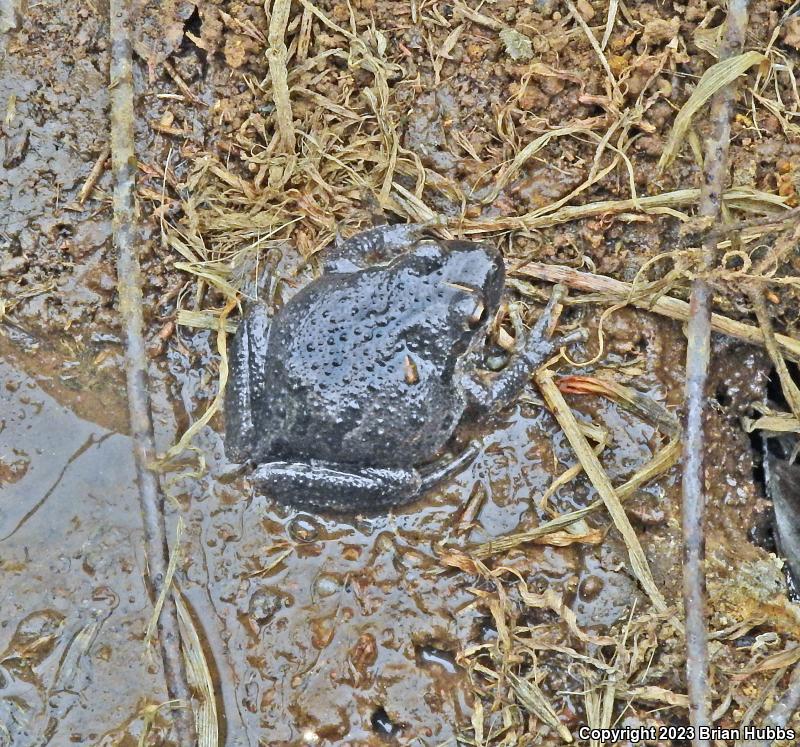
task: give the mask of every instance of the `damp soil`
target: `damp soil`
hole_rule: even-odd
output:
[[[111,243],[110,174],[104,172],[82,205],[81,189],[107,144],[107,19],[102,6],[73,2],[12,3],[0,29],[0,304],[0,444],[0,745],[133,745],[147,731],[146,744],[171,744],[168,709],[153,710],[167,699],[157,652],[145,648],[144,634],[151,612],[126,407]],[[195,440],[206,466],[198,475],[192,463],[163,476],[171,538],[182,517],[180,584],[201,636],[215,687],[222,745],[453,744],[475,725],[476,699],[486,692],[464,653],[503,634],[480,593],[493,591],[485,578],[442,565],[442,547],[463,548],[536,525],[598,498],[587,478],[579,477],[558,489],[545,510],[538,500],[551,481],[576,461],[566,439],[533,387],[521,401],[479,428],[480,454],[463,473],[415,503],[379,516],[318,516],[287,509],[254,492],[245,472],[226,461],[219,418]],[[157,441],[165,451],[214,398],[218,361],[212,333],[175,326],[177,299],[202,293],[172,263],[179,258],[162,240],[162,221],[181,221],[188,176],[197,158],[212,151],[245,180],[257,177],[234,138],[272,106],[247,80],[267,76],[264,43],[268,23],[262,5],[231,1],[164,4],[148,21],[137,46],[137,143],[146,306]],[[472,24],[436,71],[430,52],[443,46],[453,5],[357,0],[352,9],[359,30],[374,22],[404,62],[407,80],[393,95],[410,112],[400,124],[403,147],[466,194],[475,180],[475,160],[449,138],[464,133],[473,149],[498,167],[508,156],[495,136],[494,116],[512,95],[531,121],[567,122],[606,115],[595,98],[604,88],[592,48],[576,35],[560,39],[560,2],[495,3],[493,15],[534,39],[537,55],[556,70],[584,72],[528,79],[525,65],[508,60],[495,30]],[[785,592],[779,562],[748,539],[764,508],[757,455],[740,419],[767,396],[770,362],[759,349],[716,337],[707,421],[709,587],[713,628],[732,627],[768,604],[777,636],[797,640],[797,613],[779,601]],[[598,636],[620,629],[647,601],[631,573],[623,540],[601,511],[588,524],[605,531],[599,544],[523,545],[486,562],[512,568],[533,592],[556,589],[575,613],[580,628]],[[629,281],[645,260],[677,245],[679,224],[664,215],[636,222],[585,220],[518,236],[506,247],[508,255],[572,264],[586,256],[598,271]],[[603,366],[626,366],[628,384],[680,415],[686,342],[680,324],[625,309],[606,320]],[[671,606],[679,605],[681,580],[680,473],[675,468],[645,486],[626,505],[658,585]],[[593,149],[567,142],[547,147],[490,205],[470,204],[472,218],[523,212],[566,196],[587,176]],[[663,433],[611,402],[572,395],[567,399],[581,419],[602,425],[611,437],[601,461],[615,484],[628,479],[664,445]],[[737,181],[771,192],[800,148],[767,117],[758,140],[737,129],[732,158]],[[645,195],[696,183],[700,174],[688,159],[660,178],[654,168],[675,111],[663,99],[653,107],[633,152],[636,184]],[[572,730],[586,722],[584,680],[564,653],[540,653],[537,679],[562,723]],[[684,693],[680,639],[666,637],[641,683]],[[618,714],[624,723],[685,723],[685,709],[634,702]],[[677,102],[685,99],[685,82],[706,68],[710,59],[697,53],[669,78]],[[762,2],[754,8],[750,34],[767,41],[780,3]],[[526,610],[516,597],[510,601],[521,625],[563,626],[551,610]],[[727,672],[748,662],[748,652],[716,641],[715,662]],[[639,3],[626,10],[645,23],[677,14],[670,4]],[[679,23],[687,40],[709,10],[703,1],[690,0]],[[560,744],[554,729],[526,716],[527,743]],[[585,200],[626,197],[623,178],[592,186]],[[735,724],[757,691],[741,687],[722,723]],[[458,212],[451,192],[432,190],[426,197],[444,215]],[[795,330],[797,303],[783,304],[775,320],[790,334]],[[582,307],[569,320],[596,329],[600,309]],[[349,20],[348,5],[324,2],[318,6],[339,24]],[[482,503],[473,521],[462,521],[464,506],[480,492]],[[352,220],[363,224],[372,208],[364,202]],[[644,68],[630,80],[632,92],[650,73]],[[612,35],[623,57],[637,54]],[[335,44],[321,32],[316,45]],[[745,315],[732,299],[731,314]]]

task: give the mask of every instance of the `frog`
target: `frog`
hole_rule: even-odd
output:
[[[528,333],[518,324],[515,348],[499,371],[483,370],[489,326],[504,301],[505,267],[501,251],[488,243],[438,238],[421,224],[382,225],[362,232],[324,252],[321,273],[280,306],[258,297],[247,304],[230,346],[228,380],[224,400],[226,454],[232,461],[253,465],[251,480],[260,491],[288,506],[325,512],[375,512],[410,503],[463,469],[479,453],[476,441],[455,450],[455,435],[461,424],[478,422],[510,406],[530,381],[531,374],[567,340],[545,334],[553,314],[554,297]]]

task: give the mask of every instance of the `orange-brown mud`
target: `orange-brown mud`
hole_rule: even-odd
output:
[[[109,173],[81,207],[77,194],[107,142],[107,18],[95,5],[69,1],[28,4],[0,35],[0,156],[0,653],[0,745],[135,745],[166,693],[156,652],[142,642],[151,611],[125,404],[110,235]],[[487,601],[497,591],[487,576],[445,568],[439,557],[443,546],[461,548],[529,528],[598,497],[584,475],[559,488],[546,512],[537,501],[552,479],[576,461],[565,437],[531,386],[530,395],[481,431],[482,451],[469,469],[416,504],[377,517],[319,517],[288,510],[259,495],[225,458],[219,418],[195,440],[208,468],[198,477],[186,469],[164,475],[171,540],[182,516],[180,584],[201,636],[215,687],[222,745],[476,744],[475,697],[489,714],[493,683],[468,670],[470,649],[503,636]],[[164,4],[164,45],[137,68],[137,125],[147,309],[158,444],[165,450],[210,402],[217,388],[214,333],[174,327],[176,299],[188,278],[171,266],[177,256],[161,243],[160,220],[181,222],[187,175],[201,152],[216,152],[244,180],[257,177],[232,139],[274,106],[244,79],[264,79],[267,20],[261,3],[207,2],[197,7]],[[602,70],[584,37],[560,34],[567,13],[559,2],[498,2],[482,10],[532,38],[537,58],[563,73],[529,77],[526,64],[509,61],[495,30],[469,23],[436,74],[432,56],[448,35],[453,4],[427,3],[409,3],[361,0],[352,9],[359,32],[374,23],[404,67],[395,95],[408,114],[398,124],[404,147],[418,154],[422,164],[467,193],[478,175],[508,159],[493,118],[509,97],[518,96],[518,134],[529,138],[543,120],[553,124],[604,117]],[[739,420],[767,396],[769,360],[756,348],[716,337],[708,413],[709,565],[713,631],[732,626],[771,603],[762,645],[772,653],[798,637],[797,612],[786,602],[780,568],[748,539],[764,506],[756,453]],[[598,544],[524,545],[485,562],[512,568],[534,593],[554,588],[575,612],[579,628],[596,635],[618,634],[648,603],[631,573],[623,540],[612,527]],[[645,259],[677,246],[679,223],[666,215],[633,222],[584,220],[517,236],[508,254],[576,265],[586,256],[599,272],[630,281]],[[675,21],[691,52],[678,71],[663,76],[673,91],[656,102],[630,155],[642,195],[697,184],[699,170],[686,158],[661,178],[654,168],[678,105],[711,58],[690,41],[709,9],[703,0],[680,8],[660,3],[631,3],[628,22]],[[671,410],[681,411],[685,341],[679,323],[625,310],[607,320],[604,367],[627,366],[627,383]],[[672,607],[681,600],[680,475],[675,468],[644,487],[625,505],[659,587]],[[567,139],[546,147],[489,206],[470,201],[469,218],[522,213],[560,198],[587,178],[594,147]],[[563,648],[537,652],[537,681],[563,724],[573,730],[586,721],[586,675],[564,648],[584,650],[555,613],[524,604],[512,593],[506,611],[516,624],[540,630]],[[601,460],[616,485],[635,473],[665,442],[652,426],[604,399],[567,396],[580,418],[604,426],[612,439]],[[800,146],[767,115],[758,138],[738,121],[732,155],[736,181],[772,193],[783,183]],[[765,679],[726,679],[751,660],[742,640],[712,643],[716,705],[731,692],[720,725],[735,726]],[[655,622],[633,685],[684,694],[681,639],[665,624]],[[620,696],[613,716],[623,723],[685,724],[685,704]],[[754,2],[750,35],[766,44],[782,3]],[[524,713],[518,744],[560,744],[553,728]],[[587,190],[581,201],[626,197],[622,171]],[[429,205],[448,216],[461,210],[450,194],[432,188],[424,194]],[[167,708],[158,713],[145,744],[170,744]],[[644,48],[625,44],[622,31],[611,36],[612,51],[630,62]],[[796,329],[798,305],[789,302],[775,316],[789,335]],[[325,1],[318,6],[339,24],[348,25],[349,6]],[[463,507],[480,490],[484,500],[472,525],[460,523]],[[605,23],[605,3],[577,3],[592,25]],[[598,310],[566,311],[571,320],[596,327]],[[457,130],[485,160],[480,164],[448,137]],[[312,54],[340,43],[318,28]],[[650,24],[650,48],[662,49],[671,37]],[[589,644],[585,653],[610,663],[614,650]],[[646,65],[628,81],[633,94],[652,72]],[[372,210],[367,203],[347,221],[350,233]],[[612,526],[602,510],[587,520],[591,529]],[[298,96],[296,114],[313,109],[313,98]],[[162,65],[167,52],[176,77]]]

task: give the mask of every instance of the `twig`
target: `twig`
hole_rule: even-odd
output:
[[[780,215],[761,218],[751,219],[728,223],[716,227],[707,234],[707,240],[716,239],[724,235],[737,234],[753,228],[770,228],[773,230],[782,230],[788,225],[795,223],[800,219],[800,207],[796,207]]]
[[[762,722],[761,728],[773,727],[785,728],[789,721],[800,706],[800,664],[794,668],[786,691]],[[773,739],[744,741],[741,747],[769,747],[774,741]]]
[[[153,595],[157,598],[164,583],[168,559],[163,503],[157,478],[148,465],[156,458],[147,374],[147,361],[143,331],[141,271],[136,248],[138,244],[134,199],[135,173],[132,55],[130,37],[130,8],[128,0],[110,0],[110,27],[112,54],[110,69],[111,151],[114,182],[113,205],[113,233],[117,259],[119,309],[125,336],[125,363],[131,432],[144,526],[145,549]],[[188,687],[181,653],[179,628],[173,596],[168,595],[157,623],[167,689],[170,699],[179,700],[187,706],[176,711],[175,726],[181,747],[192,747],[196,741]]]
[[[554,283],[559,283],[583,291],[609,294],[621,302],[627,302],[636,307],[680,321],[688,321],[690,313],[689,304],[682,300],[668,296],[662,296],[653,300],[652,295],[638,290],[633,285],[609,277],[580,271],[563,266],[532,262],[528,262],[523,266],[512,266],[507,270],[511,276],[519,275]],[[715,312],[711,317],[711,325],[713,330],[755,345],[765,346],[764,331],[758,327],[734,320]],[[784,356],[794,361],[800,361],[800,341],[786,335],[775,333],[775,339]]]
[[[167,59],[162,62],[164,68],[187,99],[192,103],[199,106],[205,107],[207,105],[195,95],[180,75],[172,63]]]
[[[682,523],[684,546],[683,596],[686,622],[687,684],[690,723],[695,728],[711,725],[708,674],[709,662],[708,658],[705,580],[705,484],[703,411],[710,353],[712,291],[707,280],[699,277],[692,281],[685,384],[686,416],[682,485]],[[712,130],[706,144],[704,160],[704,176],[698,212],[712,223],[719,221],[727,171],[731,124],[736,94],[735,80],[717,90],[712,99],[710,113]],[[748,0],[730,0],[724,38],[720,48],[719,58],[721,62],[741,52],[746,38]],[[703,244],[703,260],[706,270],[712,266],[715,243],[706,239]],[[706,747],[710,741],[695,735],[692,741],[695,747]]]
[[[97,182],[105,169],[106,163],[110,155],[110,146],[104,146],[79,193],[77,200],[78,205],[83,205],[91,194]]]

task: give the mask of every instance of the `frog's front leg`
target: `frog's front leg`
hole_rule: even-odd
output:
[[[254,456],[251,450],[257,442],[253,417],[253,403],[263,402],[264,374],[263,370],[267,352],[268,336],[271,313],[266,301],[256,300],[249,305],[237,329],[229,350],[229,378],[226,386],[224,406],[226,439],[225,446],[228,458],[241,463]]]
[[[482,413],[491,412],[505,408],[515,400],[525,387],[534,371],[564,344],[579,339],[585,339],[585,334],[582,330],[560,337],[546,338],[545,333],[551,321],[554,309],[562,297],[562,293],[554,292],[546,307],[531,330],[525,335],[517,335],[517,349],[510,361],[491,381],[485,382],[474,373],[467,376],[460,382],[469,407],[473,412]]]
[[[424,482],[415,469],[359,467],[321,463],[284,462],[261,463],[254,472],[251,479],[279,502],[293,506],[335,511],[350,511],[378,509],[411,501],[418,496]]]

